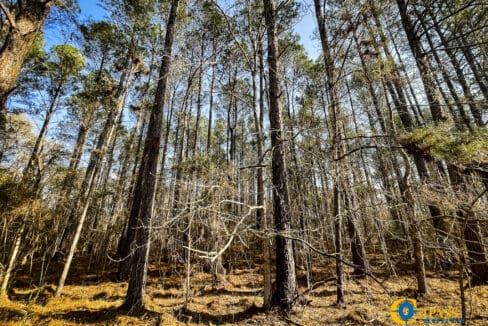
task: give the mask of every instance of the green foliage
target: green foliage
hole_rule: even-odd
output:
[[[184,160],[178,163],[178,167],[187,173],[194,173],[200,175],[201,177],[215,175],[219,171],[225,171],[227,163],[224,158],[216,154],[197,153],[192,157]]]
[[[0,155],[2,162],[7,162],[12,165],[16,159],[22,160],[22,156],[29,155],[24,152],[30,151],[34,143],[36,136],[32,131],[33,127],[32,123],[27,119],[26,115],[22,114],[7,113],[1,117],[3,118],[2,125],[2,129],[0,129]]]
[[[225,26],[225,20],[221,13],[220,13],[212,2],[213,1],[204,1],[202,5],[202,9],[204,17],[205,27],[207,31],[216,36],[220,35],[224,31],[223,27]]]
[[[105,21],[101,21],[79,26],[82,34],[85,41],[85,52],[92,53],[95,48],[100,48],[103,54],[108,54],[109,51],[116,43],[117,36],[115,32],[116,29],[114,25]]]
[[[442,124],[437,126],[430,126],[422,128],[418,128],[411,132],[404,133],[399,136],[399,142],[410,151],[427,157],[441,160],[445,160],[450,163],[464,166],[482,164],[488,164],[488,128],[479,128],[472,133],[459,131],[455,129],[447,124]]]
[[[296,21],[299,16],[301,10],[301,4],[296,1],[286,1],[281,3],[278,7],[277,14],[277,30],[279,34],[284,32],[290,29]]]
[[[91,72],[81,78],[81,82],[82,86],[80,91],[74,94],[71,99],[70,113],[74,115],[80,115],[80,119],[83,114],[101,107],[106,108],[111,108],[114,104],[114,100],[113,95],[114,91],[117,86],[116,82],[107,71],[103,70],[99,74]]]
[[[34,194],[30,189],[25,183],[15,179],[9,171],[0,169],[0,212],[5,213],[12,210],[22,205],[26,201],[33,198]]]
[[[58,8],[66,11],[79,12],[80,9],[79,8],[78,1],[76,0],[54,0],[54,3]]]
[[[80,53],[79,49],[69,44],[59,45],[54,46],[51,50],[51,55],[53,58],[47,63],[47,67],[50,74],[52,74],[54,80],[58,85],[62,85],[66,81],[73,76],[77,74],[84,68],[85,62],[84,56]]]
[[[35,40],[26,57],[24,65],[26,65],[30,63],[31,62],[38,62],[44,59],[46,55],[46,53],[44,49],[45,45],[44,34],[40,33],[39,33]]]

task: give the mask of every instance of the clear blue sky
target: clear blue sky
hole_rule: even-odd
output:
[[[302,1],[304,13],[300,20],[295,27],[295,32],[300,35],[301,41],[310,57],[314,59],[318,57],[320,52],[318,47],[318,43],[314,40],[312,38],[315,28],[315,19],[313,15],[312,8],[309,0]],[[98,5],[99,1],[97,0],[79,0],[79,4],[81,9],[81,15],[84,17],[91,17],[95,19],[101,19],[104,15],[103,9]]]
[[[104,14],[104,10],[98,5],[99,1],[97,0],[79,0],[79,5],[81,10],[82,16],[89,17],[91,17],[95,19],[100,19],[102,18]]]

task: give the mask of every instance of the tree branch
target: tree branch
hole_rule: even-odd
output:
[[[204,256],[199,256],[200,258],[209,259],[212,263],[227,250],[232,243],[234,239],[238,232],[240,225],[244,222],[247,217],[251,216],[251,214],[254,210],[263,208],[263,206],[250,206],[248,207],[248,211],[240,220],[235,226],[228,240],[224,246],[217,252],[213,251],[209,252],[198,250],[187,246],[183,246],[183,248],[192,251],[196,252]],[[231,200],[224,200],[220,202],[237,204],[238,205],[249,206],[245,204],[244,203]]]
[[[399,146],[388,146],[368,145],[364,145],[366,146],[361,146],[357,148],[351,150],[335,159],[333,160],[337,161],[341,160],[350,155],[358,151],[365,149],[376,149],[381,148],[398,149],[402,149],[405,147]]]
[[[336,254],[331,254],[318,249],[313,246],[308,242],[300,238],[292,237],[287,235],[279,234],[282,236],[289,239],[296,241],[298,241],[305,245],[309,248],[314,252],[320,255],[334,259],[339,261],[348,266],[353,268],[357,267],[355,264],[349,261],[342,259]],[[369,277],[374,281],[379,284],[388,295],[390,295],[388,289],[384,286],[382,281],[381,281],[368,271],[365,271],[365,275]]]
[[[11,26],[13,29],[17,29],[17,25],[16,24],[15,19],[12,15],[8,8],[6,6],[1,0],[0,3],[0,7],[4,13]]]

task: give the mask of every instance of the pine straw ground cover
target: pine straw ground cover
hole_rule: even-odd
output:
[[[234,269],[231,274],[224,276],[216,287],[212,287],[212,275],[195,270],[192,274],[192,297],[186,310],[182,309],[185,299],[183,287],[185,275],[180,275],[173,271],[152,266],[149,273],[146,304],[148,311],[144,316],[130,317],[116,308],[122,304],[127,286],[125,282],[111,282],[114,272],[105,274],[101,276],[81,274],[82,266],[77,265],[60,298],[52,298],[55,288],[53,284],[40,288],[29,285],[35,282],[27,276],[17,277],[9,294],[9,299],[0,299],[0,325],[190,325],[316,325],[394,325],[390,318],[389,312],[390,306],[394,300],[404,297],[413,297],[415,292],[415,279],[411,274],[385,280],[383,284],[390,292],[390,297],[385,293],[381,286],[369,279],[361,280],[348,279],[345,286],[346,303],[339,306],[335,305],[335,289],[332,270],[318,269],[314,271],[314,280],[325,280],[305,294],[304,304],[300,305],[287,317],[277,312],[265,313],[258,308],[262,305],[261,288],[262,277],[258,269]],[[428,307],[448,308],[460,312],[460,291],[455,272],[442,276],[429,273],[430,298],[417,300],[419,308]],[[488,286],[479,286],[466,290],[467,308],[470,325],[488,325]],[[303,281],[303,275],[299,278]]]

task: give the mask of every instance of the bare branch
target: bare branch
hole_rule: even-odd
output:
[[[318,254],[327,257],[334,259],[343,263],[348,266],[353,268],[357,267],[355,264],[349,261],[342,259],[336,254],[331,254],[318,249],[313,246],[308,242],[300,238],[293,237],[280,233],[280,235],[286,238],[296,241],[298,241],[305,245],[313,251]],[[369,272],[365,271],[365,275],[369,277],[374,281],[380,285],[382,287],[386,294],[390,296],[388,289],[384,286],[382,281],[381,281]]]
[[[9,10],[6,6],[1,0],[0,2],[0,7],[4,13],[11,26],[13,29],[17,29],[17,25],[16,24],[15,19]]]
[[[244,215],[242,217],[239,221],[235,226],[228,240],[224,246],[217,253],[213,251],[211,252],[207,252],[187,247],[188,246],[183,246],[185,249],[199,253],[204,255],[199,257],[202,258],[209,259],[212,263],[227,250],[233,241],[238,232],[240,225],[244,222],[247,217],[249,217],[254,210],[263,208],[263,206],[249,206],[248,212]],[[243,203],[231,200],[223,200],[222,202],[231,203],[248,206]]]

